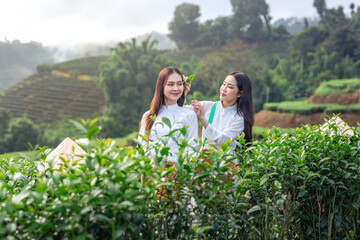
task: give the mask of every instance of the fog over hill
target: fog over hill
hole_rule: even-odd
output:
[[[148,33],[140,35],[121,41],[94,42],[90,42],[80,43],[69,45],[58,45],[54,47],[57,49],[55,56],[54,57],[55,62],[60,62],[82,57],[95,56],[110,55],[110,48],[115,47],[118,42],[124,42],[131,41],[132,38],[135,38],[138,45],[143,41],[150,36],[152,40],[157,40],[158,44],[155,46],[160,50],[173,50],[177,48],[175,43],[165,34],[153,31]]]
[[[89,42],[78,44],[50,46],[44,46],[43,44],[36,42],[23,43],[18,40],[9,41],[5,38],[5,42],[0,42],[0,92],[5,89],[35,72],[37,64],[52,64],[67,61],[73,59],[94,56],[106,56],[111,54],[110,48],[115,47],[119,41],[97,42]],[[152,32],[134,37],[138,45],[148,37],[151,36],[151,39],[158,41],[157,48],[161,50],[169,49],[172,50],[176,49],[175,43],[169,39],[168,35],[152,31]],[[131,38],[128,39],[121,42],[131,41]]]

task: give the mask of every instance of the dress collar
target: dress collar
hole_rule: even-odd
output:
[[[179,107],[177,103],[175,104],[173,104],[168,106],[162,105],[162,107],[160,108],[165,109],[175,109]]]
[[[237,111],[237,104],[235,104],[232,106],[225,108],[224,108],[222,103],[220,100],[220,104],[219,104],[221,108],[225,111]]]

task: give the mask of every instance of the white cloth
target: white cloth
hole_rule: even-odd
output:
[[[176,162],[178,158],[176,153],[180,151],[176,141],[183,139],[193,137],[191,138],[198,139],[198,122],[197,117],[194,111],[188,108],[181,107],[176,104],[167,107],[163,105],[160,109],[158,113],[151,129],[150,136],[150,140],[148,144],[147,141],[143,141],[139,138],[143,146],[148,153],[153,156],[156,154],[154,149],[152,146],[159,144],[162,144],[160,139],[165,137],[167,143],[166,145],[171,148],[169,152],[171,157],[167,160],[170,161]],[[173,135],[175,139],[164,136],[174,130],[179,129],[186,127],[188,125],[187,131],[185,136],[180,133],[180,131],[176,131]],[[142,118],[143,120],[141,124],[139,134],[144,136],[145,132],[145,123],[144,118],[148,115],[149,111],[144,113]],[[169,119],[171,124],[171,128],[161,121],[164,116]],[[197,142],[193,140],[189,142],[193,147],[197,148]],[[193,153],[192,149],[188,148],[189,153]]]
[[[203,128],[202,133],[202,139],[206,138],[209,143],[204,146],[204,148],[212,148],[211,144],[216,146],[220,148],[221,143],[226,142],[230,137],[231,141],[228,147],[233,147],[230,151],[233,155],[235,152],[236,144],[234,140],[237,140],[237,136],[241,134],[244,130],[244,118],[237,113],[237,105],[232,106],[230,107],[224,108],[221,102],[218,102],[212,123],[208,125],[206,129]],[[199,102],[202,104],[204,117],[208,120],[213,106],[216,102],[206,101]]]

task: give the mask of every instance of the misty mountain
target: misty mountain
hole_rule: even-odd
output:
[[[290,34],[295,34],[299,32],[303,29],[305,24],[304,25],[305,18],[291,17],[290,18],[283,19],[285,18],[281,18],[275,21],[273,24],[274,27],[277,27],[281,25],[285,25],[284,26]],[[309,27],[318,25],[320,20],[318,17],[315,17],[311,18],[307,18],[307,19],[309,26]]]
[[[19,40],[9,41],[6,38],[4,42],[0,42],[0,91],[8,87],[14,83],[26,77],[30,74],[34,72],[37,65],[43,63],[47,63],[49,64],[54,62],[54,57],[55,49],[48,47],[44,47],[41,43],[35,42],[21,43]]]
[[[60,46],[52,47],[44,46],[40,43],[32,41],[28,43],[23,43],[18,40],[8,41],[6,38],[4,42],[0,42],[0,92],[15,83],[23,79],[36,71],[36,66],[44,63],[48,64],[66,61],[79,58],[94,56],[107,56],[111,53],[110,48],[115,47],[118,42],[122,42],[131,41],[131,38],[121,41],[112,41],[101,43],[87,43],[65,46]],[[156,48],[163,50],[167,49],[171,50],[176,49],[176,45],[173,41],[169,39],[167,35],[155,31],[134,37],[138,45],[149,36],[158,41]]]

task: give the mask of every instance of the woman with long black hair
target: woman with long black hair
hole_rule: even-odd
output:
[[[248,76],[241,72],[233,72],[227,75],[220,88],[220,95],[219,102],[201,101],[193,100],[191,104],[197,116],[203,127],[202,132],[202,136],[204,143],[203,149],[212,148],[213,145],[220,147],[220,145],[230,139],[229,147],[233,147],[231,151],[235,154],[236,145],[235,141],[240,134],[245,133],[245,142],[249,144],[252,140],[252,127],[254,123],[254,109],[252,97],[252,87],[251,82]],[[209,118],[212,114],[212,122],[209,124]]]

